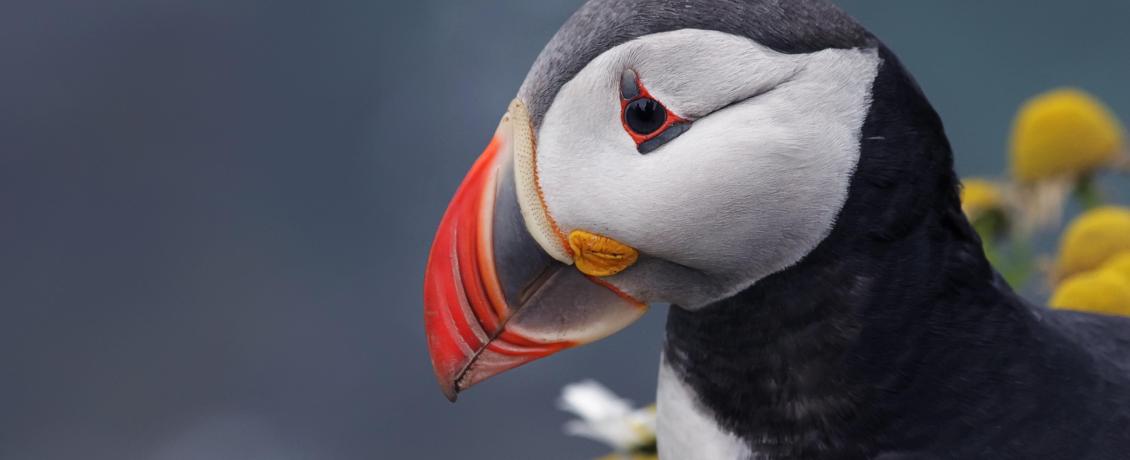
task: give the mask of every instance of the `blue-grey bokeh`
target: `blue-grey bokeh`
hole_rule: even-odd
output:
[[[601,445],[563,435],[554,400],[564,383],[594,377],[641,404],[652,400],[665,307],[611,339],[525,366],[468,392],[453,406],[441,396],[431,374],[422,327],[421,287],[425,257],[441,213],[464,172],[483,147],[538,51],[580,0],[415,1],[159,0],[6,0],[0,7],[0,460],[43,459],[584,459],[605,452]],[[1099,95],[1125,117],[1130,116],[1129,3],[1122,0],[1075,2],[919,2],[842,0],[843,5],[898,51],[946,120],[961,174],[1000,174],[1011,114],[1027,96],[1058,85],[1078,85]],[[1113,192],[1127,198],[1125,183]]]

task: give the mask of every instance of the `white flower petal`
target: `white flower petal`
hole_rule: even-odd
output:
[[[566,385],[558,402],[559,408],[575,414],[585,420],[600,420],[618,417],[625,417],[632,412],[630,403],[616,395],[610,390],[594,380],[587,380],[582,382]]]
[[[642,445],[653,441],[655,434],[655,410],[650,407],[633,410],[629,402],[617,396],[604,386],[593,380],[568,385],[564,388],[558,404],[561,409],[579,415],[580,419],[567,422],[565,426],[566,433],[595,440],[606,444],[619,452],[627,452]]]

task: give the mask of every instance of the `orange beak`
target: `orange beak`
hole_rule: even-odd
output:
[[[501,126],[490,144],[473,166],[457,191],[441,221],[427,263],[424,294],[425,324],[433,367],[444,395],[454,402],[457,393],[489,377],[559,351],[608,336],[639,318],[646,310],[646,305],[615,289],[610,283],[587,275],[551,257],[528,232],[517,197],[508,130]]]

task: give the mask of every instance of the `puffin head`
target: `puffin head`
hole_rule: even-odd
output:
[[[691,311],[728,297],[798,263],[827,237],[837,222],[864,152],[863,127],[871,112],[877,77],[888,53],[875,38],[836,7],[821,0],[590,0],[568,21],[541,53],[500,123],[492,141],[462,183],[442,220],[428,261],[425,283],[425,320],[433,366],[444,393],[453,400],[458,392],[495,374],[561,350],[607,337],[639,318],[651,303],[671,303]]]

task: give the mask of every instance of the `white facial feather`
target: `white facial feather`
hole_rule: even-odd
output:
[[[685,308],[695,308],[737,292],[764,277],[795,264],[826,237],[846,199],[851,176],[859,158],[861,128],[869,107],[871,86],[880,62],[876,50],[826,50],[809,54],[783,55],[745,38],[719,32],[689,29],[651,35],[617,46],[597,57],[559,91],[538,132],[537,170],[548,211],[566,233],[577,228],[604,234],[638,249],[642,255],[639,264],[608,280],[621,289],[650,302],[674,302]],[[694,122],[689,131],[649,154],[640,154],[620,121],[619,80],[625,68],[636,70],[645,88],[673,112]]]

